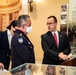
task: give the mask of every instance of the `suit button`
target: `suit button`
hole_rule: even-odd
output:
[[[7,56],[9,56],[8,53]]]
[[[32,47],[31,46],[31,48],[32,48]]]

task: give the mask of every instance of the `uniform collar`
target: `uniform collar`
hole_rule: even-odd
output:
[[[22,35],[26,35],[22,30],[16,29],[16,32],[22,34]]]

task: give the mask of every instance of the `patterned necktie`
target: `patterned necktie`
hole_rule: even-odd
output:
[[[58,42],[56,33],[54,33],[54,38],[57,46],[58,46]]]

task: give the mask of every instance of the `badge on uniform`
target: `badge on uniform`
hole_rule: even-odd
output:
[[[18,42],[21,43],[23,43],[23,38],[21,37],[22,38],[18,38]]]

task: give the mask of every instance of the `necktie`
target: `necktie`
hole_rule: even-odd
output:
[[[54,38],[57,46],[58,46],[58,42],[56,33],[54,33]]]

